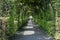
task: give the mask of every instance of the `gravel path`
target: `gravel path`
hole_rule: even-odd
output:
[[[33,20],[30,19],[27,24],[28,25],[24,26],[22,31],[20,31],[16,32],[16,35],[12,38],[10,39],[13,40],[53,40],[53,38],[44,31],[41,29],[37,27],[39,26],[35,24]]]

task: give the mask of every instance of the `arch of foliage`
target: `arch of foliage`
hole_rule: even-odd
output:
[[[34,19],[34,20],[39,26],[45,30],[50,34],[53,35],[54,33],[53,29],[54,30],[53,24],[54,26],[54,20],[55,22],[54,18],[55,20],[55,14],[53,13],[55,13],[54,9],[55,11],[53,4],[53,2],[50,2],[53,0],[1,0],[0,3],[0,11],[1,9],[0,13],[0,17],[5,17],[6,21],[6,23],[5,27],[6,31],[5,34],[6,38],[10,38],[9,37],[14,35],[18,29],[20,29],[24,24],[25,26],[26,21],[27,22],[29,15],[32,15]],[[2,33],[0,29],[0,39],[3,39],[5,37],[1,37],[1,33]],[[2,26],[2,28],[3,28],[3,27]],[[4,33],[3,32],[3,34],[4,34]]]

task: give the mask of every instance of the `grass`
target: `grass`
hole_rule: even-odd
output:
[[[38,17],[36,22],[36,19],[34,19],[35,21],[39,26],[41,28],[47,32],[49,34],[53,36],[54,36],[55,29],[54,28],[55,22],[54,21],[50,21],[42,20],[40,19],[39,21]]]

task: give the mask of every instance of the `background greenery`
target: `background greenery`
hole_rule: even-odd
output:
[[[5,36],[7,37],[5,39],[8,39],[10,36],[13,36],[18,30],[21,29],[23,25],[25,25],[27,22],[28,21],[28,17],[31,15],[33,16],[33,19],[39,25],[40,28],[44,29],[45,31],[48,32],[48,34],[50,34],[50,35],[54,36],[54,33],[55,33],[55,17],[56,15],[55,14],[54,4],[56,0],[54,0],[52,1],[52,0],[2,0],[2,1],[0,1],[0,18],[5,17],[4,21],[5,20],[6,25],[5,26],[6,28],[5,28],[6,30],[5,31],[6,31]],[[2,39],[2,37],[1,37],[2,35],[1,35],[2,34],[2,28],[0,28],[0,38]],[[5,19],[6,19],[6,20]]]

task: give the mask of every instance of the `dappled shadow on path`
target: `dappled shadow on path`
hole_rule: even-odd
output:
[[[12,40],[53,40],[53,38],[44,31],[42,29],[38,28],[38,24],[37,26],[32,19],[30,19],[27,24],[27,25],[22,28],[22,31],[20,31],[16,32],[15,36],[10,39]]]

